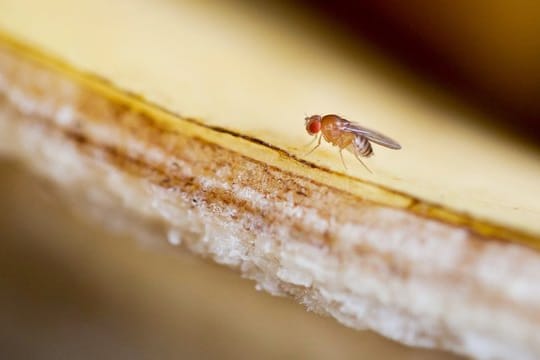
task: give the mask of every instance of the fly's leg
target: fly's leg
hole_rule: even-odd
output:
[[[322,134],[320,134],[318,138],[318,142],[316,146],[303,156],[307,156],[309,155],[321,145],[322,138]],[[315,140],[316,138],[318,136],[315,136]]]
[[[369,171],[369,172],[373,174],[373,173],[361,159],[361,158],[357,151],[356,150],[356,146],[354,149],[355,151],[353,153],[358,161],[363,165],[365,169]]]
[[[313,136],[313,139],[307,144],[303,146],[307,147],[310,147],[318,138],[319,134],[317,134]]]
[[[347,170],[348,169],[344,160],[343,153],[342,154],[343,148],[341,148],[339,152],[341,160],[345,169]]]

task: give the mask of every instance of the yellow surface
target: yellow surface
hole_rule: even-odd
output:
[[[347,50],[331,41],[334,37],[325,33],[329,24],[321,19],[308,19],[229,2],[132,1],[4,0],[0,4],[0,28],[9,35],[29,43],[74,67],[112,82],[117,87],[142,96],[146,100],[179,115],[195,118],[202,123],[256,138],[301,158],[306,151],[302,146],[310,140],[303,128],[304,113],[337,113],[393,137],[402,144],[403,150],[397,152],[376,147],[376,157],[367,161],[375,174],[369,174],[349,156],[347,173],[352,179],[308,169],[265,147],[254,152],[252,146],[240,146],[238,139],[207,132],[207,138],[268,162],[365,196],[367,190],[377,199],[387,195],[369,183],[373,183],[495,223],[504,225],[535,235],[540,235],[540,153],[479,125],[480,116],[442,100],[431,91],[387,70],[373,64],[374,58],[364,49]],[[339,172],[344,172],[336,150],[326,146],[305,159]],[[404,197],[396,196],[397,206],[407,206],[411,203]],[[176,126],[189,127],[179,120]],[[165,121],[176,122],[172,116]],[[353,179],[368,180],[368,184]]]

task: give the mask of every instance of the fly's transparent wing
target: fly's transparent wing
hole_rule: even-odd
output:
[[[385,147],[392,149],[401,149],[401,145],[394,140],[380,133],[370,129],[368,129],[356,123],[347,121],[342,124],[342,130],[350,132],[364,137],[373,142]]]

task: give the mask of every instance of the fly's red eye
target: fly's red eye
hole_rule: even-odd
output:
[[[313,134],[315,134],[319,132],[321,128],[321,124],[320,121],[312,121],[308,126],[309,132]]]

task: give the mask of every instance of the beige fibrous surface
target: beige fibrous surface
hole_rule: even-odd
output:
[[[410,93],[376,74],[370,64],[351,60],[322,40],[317,42],[299,27],[287,30],[280,18],[256,16],[253,8],[210,3],[144,2],[72,2],[58,0],[44,4],[32,1],[4,1],[0,6],[0,87],[2,106],[0,152],[21,160],[36,171],[95,200],[166,225],[169,242],[236,269],[270,293],[293,296],[312,310],[330,315],[352,328],[369,328],[406,344],[447,349],[479,358],[535,358],[540,352],[538,305],[540,300],[538,242],[540,205],[532,200],[540,198],[540,157],[536,151],[474,125],[479,116],[435,100],[421,99],[421,85]],[[368,163],[374,175],[355,165],[345,172],[334,149],[324,148],[305,159],[301,145],[309,140],[302,126],[304,113],[338,112],[395,138],[404,146],[399,152],[376,148],[376,157]],[[34,14],[31,22],[25,21],[31,4]]]

